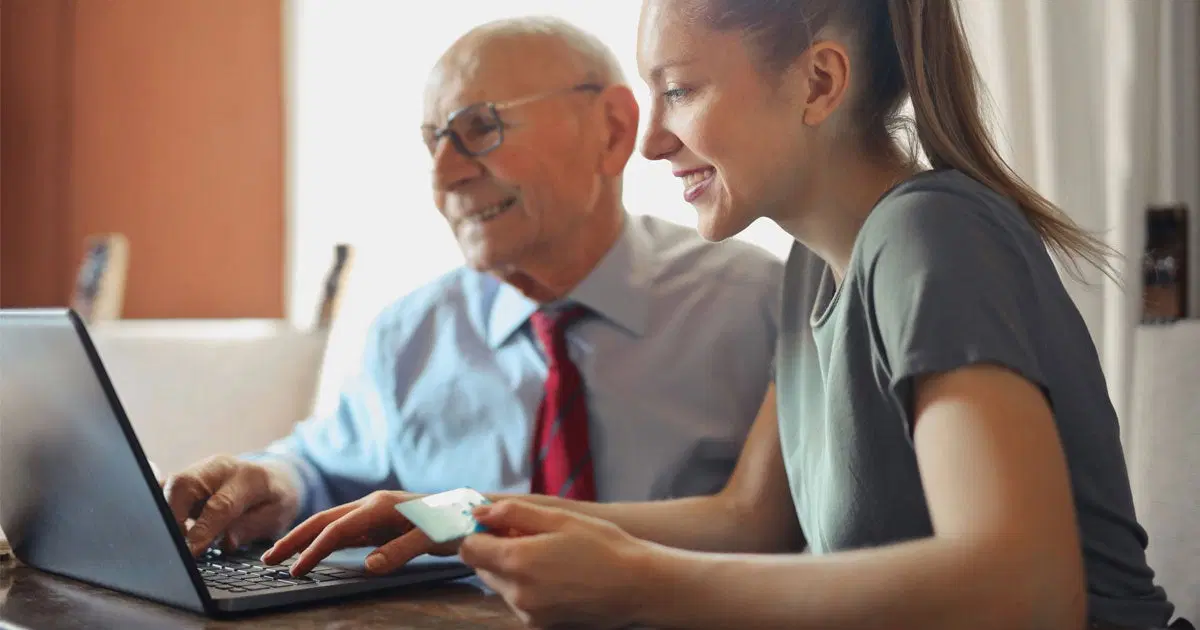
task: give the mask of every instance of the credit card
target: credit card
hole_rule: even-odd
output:
[[[477,522],[472,513],[475,507],[491,503],[482,494],[470,488],[460,488],[397,504],[394,508],[408,519],[414,526],[421,530],[435,543],[442,543],[461,538],[475,532],[484,531],[484,527]]]

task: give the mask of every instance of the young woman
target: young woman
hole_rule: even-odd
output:
[[[974,68],[952,0],[648,0],[642,9],[638,66],[656,95],[642,152],[672,164],[709,240],[729,238],[761,216],[773,220],[797,239],[788,263],[776,381],[727,490],[716,496],[646,504],[584,504],[543,497],[501,501],[477,514],[493,532],[469,536],[460,547],[462,558],[532,626],[579,623],[610,627],[631,623],[684,628],[794,628],[1047,629],[1164,627],[1173,611],[1145,559],[1146,534],[1136,521],[1114,413],[1092,342],[1055,269],[1049,249],[1072,261],[1105,265],[1105,249],[1006,169],[988,138],[979,111]],[[388,540],[399,531],[362,536],[394,515],[395,495],[382,495],[314,517],[285,538],[267,558],[278,559],[305,545],[299,571],[341,543]],[[921,171],[892,131],[907,96],[912,98],[916,136],[932,168]],[[429,546],[415,531],[381,546],[382,569],[394,568]]]

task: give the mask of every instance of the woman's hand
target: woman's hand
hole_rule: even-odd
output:
[[[490,532],[469,535],[461,544],[460,555],[463,561],[476,569],[478,576],[501,596],[526,625],[537,629],[571,622],[601,628],[622,627],[634,621],[645,592],[641,581],[659,547],[635,538],[609,522],[552,508],[541,507],[517,500],[507,500],[476,509],[475,516]]]
[[[454,543],[436,545],[394,508],[400,503],[424,496],[398,491],[377,491],[357,501],[329,509],[313,515],[276,542],[262,557],[264,563],[275,564],[299,552],[299,556],[290,569],[292,575],[302,575],[334,551],[349,547],[378,546],[367,558],[365,567],[368,572],[378,574],[388,573],[398,569],[414,558],[423,554],[452,555],[458,552]]]

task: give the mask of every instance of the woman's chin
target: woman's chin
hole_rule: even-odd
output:
[[[710,229],[701,228],[697,230],[701,237],[710,242],[719,242],[725,240],[729,235],[719,232],[710,230]]]
[[[743,230],[746,226],[740,225],[725,213],[702,213],[699,217],[697,230],[701,237],[711,242],[719,242],[735,236]]]

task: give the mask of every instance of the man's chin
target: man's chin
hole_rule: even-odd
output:
[[[526,269],[506,258],[502,261],[490,260],[485,258],[468,256],[466,260],[466,266],[478,272],[489,274],[509,285],[528,298],[536,302],[543,302],[548,301],[554,297],[548,289],[529,274]]]
[[[502,278],[516,271],[515,266],[508,257],[496,255],[492,252],[464,251],[465,266],[477,272],[495,275]]]

